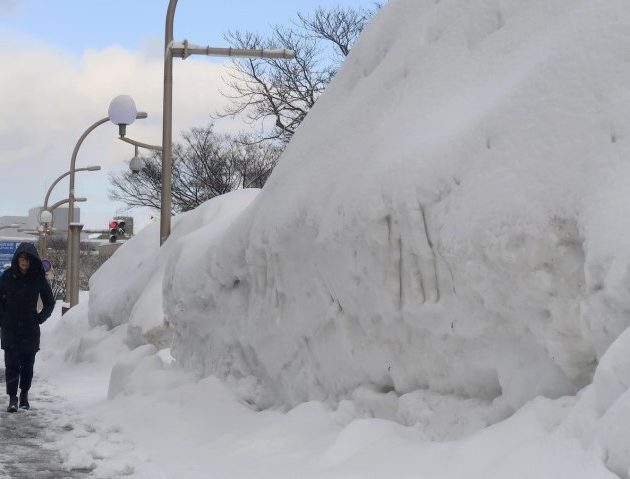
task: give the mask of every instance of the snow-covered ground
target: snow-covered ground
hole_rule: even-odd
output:
[[[15,417],[46,415],[51,406],[57,412],[46,431],[47,447],[60,452],[67,470],[91,470],[91,477],[112,479],[125,477],[165,479],[222,478],[388,478],[459,479],[550,478],[593,479],[618,477],[605,468],[601,452],[583,448],[579,441],[563,430],[569,416],[575,412],[577,399],[569,397],[553,400],[537,398],[510,418],[460,440],[437,442],[430,440],[422,423],[407,427],[390,420],[369,417],[351,401],[343,401],[334,409],[319,401],[309,401],[285,411],[274,409],[258,411],[242,401],[228,385],[212,376],[202,378],[175,365],[166,351],[144,345],[131,351],[124,343],[127,333],[125,324],[107,332],[103,327],[89,329],[85,306],[80,306],[61,318],[57,312],[45,325],[32,396],[33,410]],[[65,398],[60,404],[48,405],[50,393]],[[107,398],[113,383],[119,391],[114,398]],[[428,420],[435,412],[426,407],[422,412]],[[451,418],[453,423],[466,420],[464,416]]]
[[[345,65],[296,134],[264,189],[239,191],[216,198],[174,220],[172,237],[159,249],[157,225],[151,225],[122,247],[92,278],[89,300],[49,327],[38,370],[65,391],[80,415],[88,415],[92,432],[58,440],[69,464],[92,468],[103,477],[117,473],[145,477],[276,477],[570,478],[629,477],[630,453],[630,110],[630,11],[626,0],[391,0],[364,32]]]

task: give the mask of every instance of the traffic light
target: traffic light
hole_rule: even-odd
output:
[[[120,236],[124,236],[126,231],[125,230],[125,221],[121,219],[119,219],[118,221],[117,219],[118,225],[117,234]]]
[[[111,243],[115,243],[117,239],[118,230],[119,226],[119,222],[116,220],[111,220],[109,223],[109,227],[110,233],[109,242]]]
[[[109,242],[114,244],[117,240],[118,236],[124,236],[126,232],[125,228],[126,226],[125,221],[121,219],[112,219],[109,223],[109,231],[110,233]]]

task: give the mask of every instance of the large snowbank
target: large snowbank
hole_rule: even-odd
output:
[[[587,446],[601,450],[612,470],[627,476],[629,399],[624,356],[630,354],[624,332],[630,323],[630,206],[625,200],[630,184],[630,61],[630,13],[624,0],[391,0],[362,36],[338,76],[299,130],[264,189],[217,198],[178,220],[166,245],[158,251],[156,229],[149,229],[121,249],[94,278],[90,299],[90,324],[111,327],[128,323],[130,346],[151,342],[158,348],[171,341],[177,363],[227,380],[243,399],[260,407],[317,400],[336,405],[348,398],[371,415],[426,425],[429,438],[451,438],[498,421],[536,396],[559,397],[583,389],[566,422],[555,421]],[[121,367],[113,392],[123,391],[130,372]]]
[[[159,223],[153,223],[142,230],[126,245],[120,247],[112,257],[90,278],[89,317],[91,327],[104,326],[108,330],[127,323],[127,343],[134,346],[150,343],[158,347],[170,344],[171,330],[164,316],[162,282],[166,263],[172,254],[196,257],[203,251],[213,236],[221,233],[225,228],[258,194],[258,190],[248,189],[227,194],[194,210],[173,219],[173,233],[163,248],[159,247]]]
[[[255,401],[294,404],[311,399],[335,401],[366,385],[399,395],[425,390],[487,400],[498,398],[512,410],[539,394],[555,397],[573,393],[590,382],[596,362],[615,338],[630,324],[628,278],[628,206],[624,199],[630,177],[627,110],[630,105],[630,64],[625,60],[630,44],[630,15],[625,1],[443,1],[393,0],[365,31],[340,73],[296,135],[262,193],[226,231],[196,256],[184,255],[169,263],[164,280],[166,314],[176,331],[173,356],[208,373],[259,378],[265,390]]]

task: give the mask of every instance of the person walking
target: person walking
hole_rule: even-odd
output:
[[[0,278],[0,309],[1,347],[4,351],[6,391],[9,396],[8,412],[16,412],[18,408],[29,409],[28,393],[32,382],[35,357],[40,345],[40,326],[52,313],[55,303],[51,288],[45,276],[41,260],[34,245],[30,243],[21,243],[15,251],[10,268]],[[38,297],[42,297],[43,309],[37,312]],[[17,393],[18,385],[20,389],[19,407]]]

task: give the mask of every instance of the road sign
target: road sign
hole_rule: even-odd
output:
[[[0,254],[13,254],[15,251],[19,242],[15,241],[0,241]]]
[[[0,268],[4,268],[5,265],[10,265],[14,254],[19,244],[23,242],[28,242],[33,243],[33,241],[0,240]]]
[[[16,241],[0,241],[0,268],[3,268],[5,264],[11,264],[12,259],[14,254],[17,247],[20,242]]]
[[[43,259],[42,262],[42,266],[45,273],[49,272],[51,270],[52,266],[52,265],[51,261],[47,259]]]

